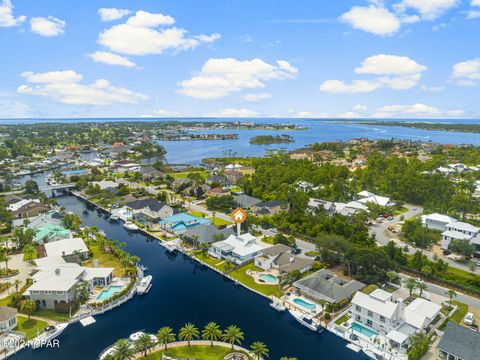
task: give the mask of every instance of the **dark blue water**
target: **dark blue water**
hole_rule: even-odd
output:
[[[232,324],[239,326],[245,333],[244,347],[248,347],[254,341],[263,341],[270,350],[270,359],[278,359],[282,356],[294,356],[302,360],[334,359],[339,360],[354,360],[367,359],[364,355],[355,353],[345,347],[346,343],[338,337],[326,331],[321,334],[312,332],[296,322],[288,313],[279,313],[270,308],[267,300],[239,286],[181,254],[174,256],[168,253],[155,241],[148,240],[145,236],[138,234],[129,235],[120,224],[111,223],[92,209],[84,215],[85,203],[72,196],[62,196],[57,198],[59,204],[81,216],[85,225],[100,227],[111,238],[127,242],[127,250],[141,257],[142,263],[149,267],[149,274],[153,275],[153,286],[147,295],[137,296],[122,306],[102,315],[96,316],[97,323],[84,327],[79,323],[69,326],[59,338],[60,349],[50,349],[24,350],[14,357],[15,360],[61,360],[66,359],[79,360],[96,359],[102,350],[117,340],[139,330],[155,333],[160,327],[168,325],[177,330],[187,322],[192,322],[202,328],[208,321],[215,321],[223,328]]]

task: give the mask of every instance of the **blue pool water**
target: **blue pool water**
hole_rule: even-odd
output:
[[[357,323],[353,322],[351,328],[356,332],[364,335],[370,338],[374,336],[378,335],[378,333],[361,325]]]
[[[271,283],[275,283],[279,280],[274,276],[269,274],[263,274],[259,275],[259,278],[265,281],[266,282]]]
[[[96,299],[99,300],[104,300],[108,299],[114,295],[114,294],[119,292],[122,290],[122,286],[111,286],[107,289],[105,289],[100,292],[97,296]]]
[[[295,298],[293,301],[294,303],[307,309],[308,310],[314,310],[316,307],[316,305],[312,303],[306,301],[300,298]]]

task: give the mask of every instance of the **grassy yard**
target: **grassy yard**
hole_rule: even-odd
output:
[[[196,217],[203,218],[205,214],[205,213],[198,211],[191,211],[187,213],[189,214]]]
[[[208,346],[191,346],[190,348],[186,346],[184,347],[179,347],[168,349],[168,355],[173,357],[182,358],[194,359],[201,360],[221,360],[232,351],[229,348],[217,346],[212,347]],[[144,359],[151,360],[158,360],[162,359],[163,351],[159,351],[150,354]]]
[[[212,257],[207,254],[204,255],[201,251],[198,251],[195,255],[195,257],[207,264],[216,268],[223,272],[227,269],[227,263],[224,262],[224,260],[218,259]]]
[[[274,245],[274,237],[270,236],[268,237],[266,236],[262,238],[262,241],[265,243]]]
[[[46,318],[55,321],[60,322],[64,322],[69,320],[69,314],[59,313],[57,312],[52,309],[39,309],[33,313],[33,317],[34,316]]]
[[[205,179],[209,177],[209,173],[206,171],[191,171],[187,172],[175,172],[169,173],[167,174],[175,179],[180,179],[185,178],[191,173],[197,173],[201,175]]]
[[[207,219],[212,220],[212,223],[216,226],[228,225],[233,224],[229,221],[227,221],[218,217],[215,217],[214,221],[212,217],[207,217]]]
[[[459,308],[455,311],[455,312],[451,317],[446,319],[439,327],[439,330],[443,331],[445,328],[448,322],[451,321],[455,323],[460,325],[463,323],[463,319],[467,313],[468,311],[468,305],[460,302],[458,301],[453,301],[448,303],[455,305]]]
[[[339,325],[349,320],[350,319],[349,315],[346,314],[344,315],[335,321],[335,324]]]
[[[364,292],[362,293],[368,294],[372,293],[374,290],[378,289],[378,286],[374,284],[371,284],[369,285],[361,291]]]
[[[319,255],[319,252],[315,251],[307,251],[309,252],[305,252],[305,254],[306,256],[315,257]]]
[[[22,332],[26,334],[28,340],[35,338],[39,333],[43,332],[43,329],[48,325],[47,322],[41,320],[33,319],[28,320],[28,316],[17,315],[17,326],[14,331]]]
[[[113,255],[108,253],[103,252],[98,245],[93,244],[88,247],[92,253],[92,257],[86,261],[85,261],[83,265],[89,267],[93,267],[93,259],[98,259],[98,267],[111,267],[115,268],[113,275],[118,277],[123,275],[123,270],[120,264],[120,260]]]
[[[236,270],[229,273],[230,276],[239,281],[243,284],[268,296],[274,295],[280,298],[281,294],[278,285],[271,285],[257,284],[252,277],[246,274],[246,270],[259,271],[263,270],[255,266],[253,262],[240,267]]]

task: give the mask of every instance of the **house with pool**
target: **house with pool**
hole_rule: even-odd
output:
[[[174,215],[166,217],[161,221],[159,223],[160,227],[166,231],[177,235],[185,233],[187,230],[197,226],[211,223],[212,221],[208,219],[197,217],[187,213],[179,213]]]
[[[223,259],[227,259],[238,265],[242,265],[253,260],[257,256],[261,254],[264,248],[257,243],[257,238],[249,233],[238,235],[230,235],[227,239],[213,243],[210,248],[208,254],[216,258]]]
[[[60,256],[53,256],[36,260],[37,265],[34,269],[35,273],[32,276],[33,284],[23,293],[23,297],[35,301],[39,309],[52,309],[61,312],[68,312],[70,308],[74,306],[79,297],[79,287],[84,283],[87,287],[89,294],[95,294],[95,288],[109,289],[113,279],[113,272],[114,268],[86,267],[81,266],[75,263],[68,263]]]
[[[400,359],[405,358],[408,348],[410,339],[414,334],[425,331],[429,332],[433,324],[439,325],[442,321],[441,306],[423,298],[417,298],[406,306],[401,298],[393,299],[393,294],[381,289],[377,289],[369,294],[358,291],[351,301],[352,306],[348,310],[349,319],[342,326],[351,336],[368,345],[365,346],[375,348],[379,351],[385,351]]]

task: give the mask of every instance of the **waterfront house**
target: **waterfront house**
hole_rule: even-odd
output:
[[[43,244],[49,242],[56,241],[72,237],[71,236],[71,231],[67,229],[60,225],[47,223],[47,224],[35,228],[36,233],[33,238],[33,242],[37,244]]]
[[[382,196],[377,195],[368,191],[365,190],[358,193],[357,194],[358,199],[357,201],[363,204],[373,203],[374,204],[385,207],[394,206],[395,204],[396,203],[392,202],[390,198]]]
[[[468,223],[463,222],[459,221],[455,221],[445,225],[445,230],[442,234],[442,249],[448,249],[450,244],[454,240],[466,240],[470,241],[476,237],[480,233],[480,228],[479,228]]]
[[[182,238],[186,239],[193,243],[206,243],[210,244],[218,240],[217,236],[218,237],[223,237],[224,240],[229,236],[234,234],[234,230],[232,227],[221,229],[219,229],[215,226],[211,224],[203,224],[187,229],[183,235],[182,233]]]
[[[406,307],[401,298],[393,301],[392,294],[381,289],[377,289],[370,294],[366,294],[362,292],[357,292],[351,301],[352,305],[349,310],[352,321],[351,326],[352,332],[360,336],[364,336],[368,334],[382,337],[389,344],[389,348],[398,351],[405,352],[408,347],[410,337],[415,334],[429,329],[430,324],[440,315],[441,307],[442,306],[421,298],[417,298]]]
[[[119,160],[114,163],[115,171],[115,172],[119,173],[128,172],[132,172],[137,171],[140,169],[140,165],[137,163],[133,162],[129,160]]]
[[[289,209],[289,205],[285,201],[279,200],[273,200],[275,201],[261,202],[256,204],[252,206],[252,210],[255,214],[260,216],[265,215],[272,216],[270,215],[275,215],[283,211],[288,211]]]
[[[153,198],[148,198],[144,199],[140,199],[136,200],[126,203],[126,207],[130,209],[130,213],[132,218],[145,224],[150,223],[156,223],[174,214],[174,209],[168,205],[157,200]]]
[[[315,260],[308,258],[296,256],[290,253],[292,249],[288,246],[282,244],[278,244],[263,249],[259,256],[255,257],[254,262],[256,266],[266,271],[275,270],[281,275],[290,273],[294,271],[299,271],[300,273],[304,273],[312,268]]]
[[[0,333],[3,333],[14,329],[17,325],[17,309],[10,307],[4,306],[0,306]]]
[[[316,272],[308,276],[293,283],[293,286],[302,292],[305,296],[318,302],[323,300],[329,303],[339,303],[344,300],[350,298],[358,291],[367,286],[363,283],[355,280],[346,280],[326,269],[321,269]]]
[[[68,238],[44,244],[45,252],[47,257],[54,256],[60,256],[67,262],[76,262],[78,263],[89,258],[89,251],[83,240],[80,238]]]
[[[59,263],[52,265],[41,265],[34,268],[36,272],[32,277],[33,283],[26,291],[23,296],[36,302],[37,308],[41,309],[46,308],[64,312],[68,312],[69,308],[74,308],[79,295],[78,287],[81,282],[85,282],[89,291],[93,291],[93,288],[97,286],[103,287],[109,285],[112,280],[113,268],[88,268],[72,263]]]
[[[421,217],[422,225],[427,228],[440,231],[443,232],[446,230],[446,225],[457,221],[456,219],[449,216],[437,213],[433,213],[433,214],[422,215]]]
[[[177,234],[183,234],[189,229],[200,225],[207,224],[211,223],[211,220],[194,216],[187,213],[180,213],[167,217],[159,222],[160,227],[165,230],[172,233]]]
[[[119,185],[117,182],[108,180],[103,180],[101,181],[95,181],[91,182],[91,185],[96,186],[98,186],[100,189],[105,191],[111,189],[117,189]]]
[[[72,177],[76,177],[84,175],[86,175],[90,172],[89,171],[88,169],[74,169],[70,170],[66,170],[61,173],[64,177],[70,180]]]
[[[209,250],[209,254],[216,258],[223,259],[227,259],[238,265],[242,265],[252,260],[261,253],[264,248],[256,243],[256,237],[248,233],[246,233],[239,236],[237,235],[231,235],[225,240],[213,243]]]
[[[452,322],[448,322],[441,339],[437,346],[438,352],[440,359],[451,360],[478,360],[480,355],[480,333],[476,332]]]
[[[254,206],[262,202],[262,200],[256,198],[248,195],[242,194],[234,197],[235,203],[236,201],[237,206],[245,209],[249,209]]]

